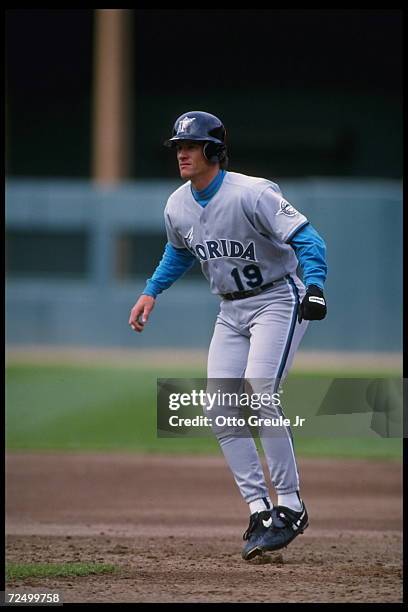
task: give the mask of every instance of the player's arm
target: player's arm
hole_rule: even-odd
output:
[[[147,321],[151,312],[154,308],[156,297],[163,291],[168,288],[188,270],[192,267],[195,261],[195,257],[187,248],[176,248],[171,244],[167,242],[162,258],[153,275],[148,279],[142,294],[132,309],[130,314],[129,323],[133,330],[139,332],[143,331],[144,325]]]
[[[300,323],[302,318],[306,320],[320,320],[324,318],[327,312],[326,301],[323,293],[324,285],[327,276],[326,247],[324,240],[310,223],[306,223],[298,229],[287,241],[294,250],[303,273],[303,281],[307,289],[306,294],[299,308],[298,319]]]
[[[303,272],[303,279],[307,289],[305,297],[299,307],[298,314],[299,323],[302,319],[315,320],[323,319],[326,315],[326,303],[323,293],[323,285],[325,281],[327,272],[326,257],[326,248],[322,238],[311,225],[306,217],[293,207],[283,196],[278,185],[272,184],[263,191],[257,199],[254,210],[254,223],[260,232],[291,246],[294,250]]]

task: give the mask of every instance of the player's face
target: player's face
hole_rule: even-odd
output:
[[[182,141],[176,145],[177,157],[181,178],[188,180],[192,180],[208,172],[208,168],[212,166],[204,156],[203,151],[203,145],[200,143],[189,141]]]

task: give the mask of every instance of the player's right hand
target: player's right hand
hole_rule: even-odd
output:
[[[150,314],[154,307],[155,303],[155,299],[151,296],[145,295],[141,295],[137,302],[133,307],[130,314],[129,321],[129,325],[134,331],[141,332],[143,331],[145,323],[147,322]]]

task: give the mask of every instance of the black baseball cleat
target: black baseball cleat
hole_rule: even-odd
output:
[[[242,551],[242,557],[244,560],[248,560],[252,559],[258,555],[262,554],[259,548],[260,543],[263,537],[271,526],[272,524],[271,510],[264,510],[266,511],[256,512],[251,514],[248,528],[243,535],[243,538],[246,542]]]
[[[272,509],[272,526],[267,530],[258,546],[259,546],[261,553],[268,551],[275,551],[287,546],[294,538],[303,533],[308,526],[308,516],[306,508],[302,501],[302,511],[296,512],[291,509],[284,506],[277,506]]]

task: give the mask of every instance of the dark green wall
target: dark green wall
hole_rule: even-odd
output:
[[[271,177],[322,176],[352,176],[400,178],[402,174],[401,45],[401,10],[319,9],[256,10],[202,9],[138,9],[128,13],[133,25],[133,120],[129,126],[131,142],[132,177],[173,177],[176,171],[174,159],[162,146],[177,116],[187,110],[207,110],[221,117],[227,126],[232,170]],[[91,165],[91,106],[93,51],[93,11],[89,9],[9,9],[6,14],[6,166],[9,176],[35,176],[88,177]]]

